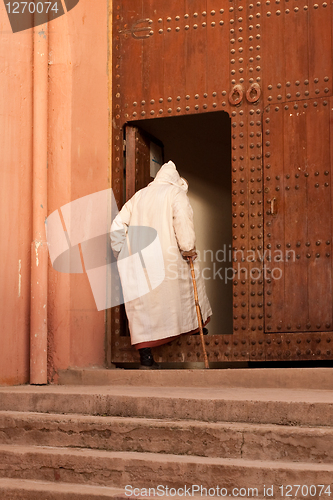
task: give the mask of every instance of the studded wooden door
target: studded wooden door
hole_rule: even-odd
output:
[[[331,359],[329,326],[332,312],[329,297],[321,302],[318,297],[329,296],[331,288],[331,266],[326,243],[331,237],[329,226],[331,222],[330,194],[330,161],[327,156],[327,139],[329,99],[332,94],[332,12],[330,3],[301,0],[176,0],[113,0],[112,29],[112,186],[119,206],[124,202],[123,167],[123,131],[126,124],[134,121],[225,110],[230,114],[232,126],[232,180],[234,280],[233,331],[226,335],[209,335],[206,340],[210,361]],[[197,339],[188,337],[157,350],[160,361],[203,361]],[[284,282],[271,279],[272,262],[267,261],[267,245],[296,245],[300,240],[302,246],[301,257],[290,260],[283,263]],[[112,310],[113,362],[135,361],[136,353],[130,349],[128,337],[122,337],[119,325],[119,307]],[[297,158],[304,158],[304,141],[310,164],[308,168],[309,177],[296,178],[291,184],[291,175],[296,175]],[[295,209],[299,211],[301,220],[307,219],[303,225],[291,225],[291,215]],[[294,152],[292,163],[286,157],[288,148]],[[306,244],[309,240],[311,245],[311,257],[307,257]],[[306,227],[312,234],[311,241],[304,232]],[[296,239],[296,231],[302,231],[302,238]],[[318,348],[320,341],[329,347]],[[315,132],[311,133],[310,123],[314,124]],[[281,268],[282,261],[273,264]],[[323,213],[318,201],[323,202]],[[306,139],[302,134],[306,127]]]
[[[264,182],[266,218],[265,240],[266,280],[265,292],[266,308],[266,332],[309,332],[332,330],[332,259],[331,255],[332,235],[332,219],[331,148],[332,99],[323,98],[290,102],[280,107],[270,106],[266,108],[265,116],[264,135],[267,140],[265,144],[265,166],[268,173]]]

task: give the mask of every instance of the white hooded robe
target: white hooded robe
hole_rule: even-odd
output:
[[[138,191],[122,208],[111,225],[111,246],[114,251],[119,252],[118,267],[122,285],[124,292],[130,285],[127,277],[119,264],[125,245],[125,237],[118,237],[121,232],[125,235],[131,226],[147,226],[156,229],[160,241],[164,263],[164,279],[160,285],[138,298],[125,302],[125,306],[128,319],[132,345],[164,339],[194,330],[198,328],[198,323],[194,299],[193,285],[191,276],[189,263],[183,258],[180,252],[192,250],[195,246],[195,236],[193,220],[193,212],[187,195],[188,187],[187,182],[180,177],[173,162],[169,161],[161,167],[154,180],[146,187]],[[195,270],[199,300],[203,322],[207,320],[212,313],[205,289],[198,262],[194,261]]]

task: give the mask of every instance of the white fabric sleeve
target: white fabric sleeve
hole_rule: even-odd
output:
[[[114,219],[111,225],[110,232],[111,246],[112,250],[117,251],[115,252],[120,252],[123,247],[126,237],[127,232],[131,217],[132,209],[132,203],[130,199],[122,208],[121,210]]]
[[[172,205],[173,225],[176,237],[179,247],[181,251],[187,251],[192,250],[195,246],[195,235],[193,217],[193,211],[188,198],[187,194],[183,191],[179,190],[175,196]]]

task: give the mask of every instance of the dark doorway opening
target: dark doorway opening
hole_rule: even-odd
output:
[[[164,145],[164,161],[172,160],[176,165],[180,175],[186,178],[189,183],[189,197],[194,213],[195,228],[201,268],[208,296],[212,307],[213,313],[209,327],[209,334],[232,334],[233,330],[232,275],[232,213],[231,190],[231,121],[229,115],[224,112],[215,112],[193,115],[165,118],[142,120],[131,123],[157,139]]]

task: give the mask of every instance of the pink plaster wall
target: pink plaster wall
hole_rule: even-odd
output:
[[[48,194],[48,214],[75,199],[108,187],[108,101],[107,78],[107,0],[80,0],[79,4],[67,14],[49,23]],[[1,160],[0,209],[1,244],[0,249],[0,322],[2,347],[0,351],[0,384],[16,384],[29,382],[29,336],[31,208],[32,156],[32,29],[12,35],[3,4],[0,4],[0,103],[0,155]],[[105,311],[97,311],[86,275],[71,275],[55,272],[50,264],[48,298],[48,338],[49,380],[57,382],[57,371],[61,368],[74,367],[103,366],[105,361]],[[19,261],[21,261],[21,278],[19,278]]]
[[[104,189],[108,188],[108,103],[107,80],[107,1],[91,2],[87,0],[81,0],[79,4],[68,17],[72,43],[73,68],[72,93],[72,119],[73,127],[71,151],[72,167],[71,195],[73,199]],[[77,291],[71,295],[71,351],[70,362],[71,366],[103,365],[105,358],[105,347],[104,343],[105,335],[105,311],[97,312],[92,293],[88,282],[87,275],[72,275],[71,280],[71,287]]]
[[[107,81],[107,2],[103,0],[92,2],[88,0],[80,0],[79,4],[68,14],[50,23],[50,58],[49,147],[51,154],[49,165],[49,213],[68,202],[108,187],[108,104]],[[57,381],[56,374],[59,368],[97,366],[103,366],[105,359],[105,313],[97,311],[86,274],[64,275],[50,269],[49,290],[49,378]]]
[[[0,160],[0,233],[0,331],[1,337],[0,360],[0,384],[18,384],[27,382],[29,377],[29,325],[30,303],[30,266],[31,220],[32,210],[31,201],[32,133],[32,35],[31,31],[13,35],[2,3],[0,7]]]

